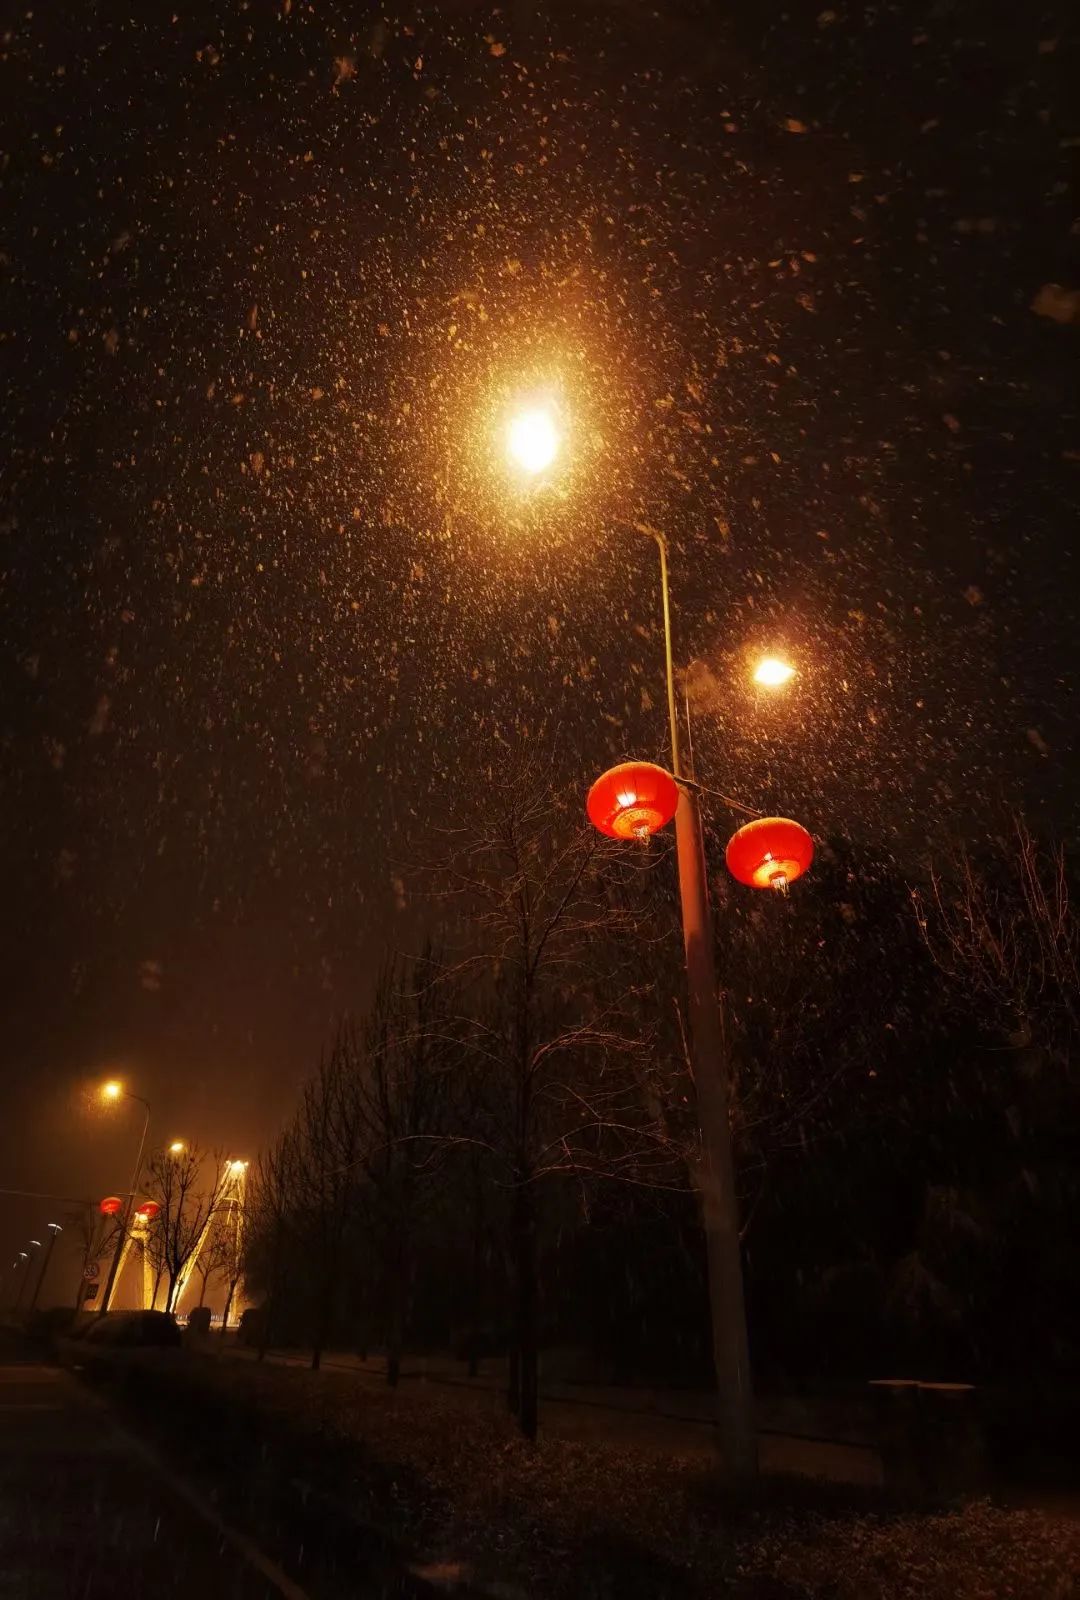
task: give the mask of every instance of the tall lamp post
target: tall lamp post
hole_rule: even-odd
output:
[[[695,787],[687,785],[682,768],[673,660],[667,540],[662,532],[642,523],[635,529],[655,540],[659,556],[672,772],[679,789],[675,818],[677,859],[688,989],[690,1042],[701,1144],[692,1175],[700,1199],[706,1244],[710,1316],[717,1395],[718,1440],[728,1473],[736,1481],[756,1475],[758,1457],[741,1262],[739,1217],[730,1126],[731,1077],[719,1006],[700,810]],[[508,454],[520,470],[534,476],[545,471],[557,457],[560,441],[556,418],[535,407],[513,418],[507,432]]]
[[[41,1266],[29,1308],[29,1313],[33,1313],[36,1308],[41,1290],[44,1283],[57,1237],[63,1230],[61,1224],[51,1222],[46,1225],[50,1235],[49,1241],[44,1253]]]
[[[101,1090],[103,1099],[108,1103],[117,1103],[121,1098],[136,1101],[145,1108],[143,1125],[130,1187],[121,1217],[117,1241],[98,1312],[99,1317],[107,1313],[113,1293],[140,1179],[150,1118],[150,1105],[148,1101],[127,1091],[119,1082],[113,1080],[106,1083]]]
[[[667,539],[660,531],[641,524],[636,529],[654,538],[658,550],[664,631],[666,683],[673,775],[680,789],[675,818],[676,850],[687,979],[690,1046],[701,1143],[693,1174],[702,1209],[713,1353],[717,1390],[717,1428],[726,1467],[736,1481],[756,1475],[758,1456],[741,1261],[740,1228],[730,1124],[731,1072],[719,1004],[700,807],[696,787],[684,782],[674,676]]]

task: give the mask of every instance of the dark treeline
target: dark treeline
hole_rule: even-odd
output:
[[[315,1365],[329,1347],[384,1353],[390,1383],[397,1382],[404,1351],[452,1351],[472,1371],[484,1355],[509,1355],[509,1401],[527,1433],[535,1431],[538,1352],[557,1371],[624,1381],[707,1385],[710,1367],[702,1241],[693,1191],[694,1095],[684,1049],[681,954],[670,844],[616,847],[585,831],[549,787],[491,774],[483,818],[442,839],[437,864],[416,874],[437,931],[421,955],[389,959],[367,1014],[341,1023],[276,1144],[262,1154],[252,1178],[245,1269],[248,1296],[264,1304],[262,1341],[311,1346]],[[1080,1239],[1075,1065],[1080,1008],[1080,946],[1064,856],[1017,826],[981,856],[910,885],[891,859],[833,841],[787,898],[745,891],[724,878],[720,835],[713,839],[717,958],[735,1079],[733,1105],[753,1357],[759,1382],[894,1375],[1009,1381],[1022,1370],[1076,1374],[1080,1328],[1069,1287]]]

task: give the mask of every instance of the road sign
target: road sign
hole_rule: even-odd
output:
[[[99,1263],[91,1262],[85,1266],[83,1276],[86,1281],[92,1282],[98,1278],[100,1271]]]

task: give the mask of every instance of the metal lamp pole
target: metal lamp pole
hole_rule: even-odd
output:
[[[38,1300],[47,1272],[57,1237],[64,1230],[60,1224],[51,1222],[46,1225],[50,1233],[50,1239],[43,1256],[42,1263],[29,1308],[29,1313],[32,1314],[36,1308]]]
[[[29,1280],[31,1272],[32,1257],[29,1249],[25,1252],[19,1252],[25,1256],[25,1264],[22,1278],[19,1284],[18,1291],[13,1308],[16,1313],[20,1310],[22,1304],[23,1296]],[[28,1240],[30,1248],[40,1248],[40,1241]]]
[[[122,1097],[137,1101],[145,1107],[144,1121],[130,1189],[122,1215],[117,1241],[98,1312],[98,1317],[106,1315],[114,1289],[124,1245],[129,1228],[131,1215],[141,1175],[145,1147],[150,1118],[150,1103],[143,1098],[122,1090]]]
[[[679,799],[675,817],[676,847],[688,989],[690,1043],[701,1143],[693,1174],[702,1206],[717,1395],[719,1441],[731,1478],[741,1480],[756,1475],[758,1459],[741,1262],[739,1218],[730,1127],[731,1076],[718,997],[701,816],[696,789],[683,783],[675,689],[666,537],[657,530],[639,523],[638,530],[654,538],[659,551],[665,646],[666,678],[673,776],[679,781]]]

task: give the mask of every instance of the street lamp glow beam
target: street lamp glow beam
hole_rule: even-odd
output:
[[[530,475],[538,475],[551,465],[559,451],[561,440],[556,420],[551,410],[543,406],[531,406],[516,413],[510,420],[507,431],[507,450],[513,463]]]
[[[787,684],[795,674],[795,669],[779,657],[770,656],[762,659],[756,667],[753,674],[754,682],[763,687],[778,688]]]

